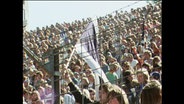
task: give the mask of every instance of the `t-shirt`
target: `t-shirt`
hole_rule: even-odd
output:
[[[115,73],[107,72],[106,74],[107,78],[111,84],[116,84],[118,77],[118,75],[114,72]]]
[[[75,104],[75,99],[73,95],[71,94],[65,94],[64,97],[64,104]]]

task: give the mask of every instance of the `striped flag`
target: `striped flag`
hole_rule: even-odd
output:
[[[101,78],[102,78],[104,82],[108,82],[108,80],[105,74],[101,68],[99,63],[98,61],[97,42],[96,33],[95,28],[93,22],[92,22],[88,24],[85,30],[81,36],[80,38],[80,42],[75,45],[76,51],[79,56],[82,57],[82,58],[89,66],[93,71],[95,73],[99,74]]]
[[[98,101],[100,100],[99,95],[99,87],[101,83],[101,81],[102,79],[104,83],[107,82],[109,82],[105,74],[101,68],[98,60],[97,44],[95,28],[93,23],[92,22],[88,24],[85,30],[81,36],[80,38],[80,42],[75,45],[75,49],[77,53],[89,66],[95,74],[95,86],[96,96],[96,100]]]
[[[98,58],[97,45],[96,33],[95,28],[93,23],[91,23],[93,22],[89,23],[83,33],[80,38],[80,42],[82,45],[93,58],[95,61],[98,61]]]

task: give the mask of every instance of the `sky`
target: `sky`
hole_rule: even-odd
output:
[[[132,8],[141,7],[147,4],[147,2],[143,0],[144,1],[27,1],[28,3],[28,12],[27,16],[28,26],[27,30],[35,30],[37,26],[38,27],[40,28],[44,27],[52,25],[51,24],[55,25],[57,22],[60,23],[66,22],[70,23],[76,20],[82,20],[82,18],[86,19],[86,18],[90,17],[92,18],[105,16],[108,14],[110,14],[117,10],[121,10],[125,11],[125,10],[129,11]]]

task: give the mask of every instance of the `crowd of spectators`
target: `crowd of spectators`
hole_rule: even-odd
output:
[[[162,30],[161,26],[162,22],[162,2],[159,1],[154,3],[148,3],[145,7],[132,8],[130,12],[121,10],[97,19],[98,25],[98,31],[97,32],[99,47],[98,51],[99,55],[99,62],[102,70],[103,70],[109,81],[108,83],[100,82],[100,86],[96,83],[97,79],[101,76],[96,74],[80,56],[74,53],[70,60],[68,60],[76,43],[83,32],[87,24],[93,20],[90,18],[80,20],[76,20],[71,23],[57,23],[54,25],[44,27],[29,31],[24,31],[23,36],[23,45],[31,51],[35,55],[38,57],[40,63],[44,64],[48,62],[48,58],[44,57],[48,55],[49,51],[62,47],[60,56],[63,60],[64,63],[59,65],[59,70],[61,74],[60,83],[61,95],[55,95],[53,92],[52,80],[52,75],[48,74],[43,67],[39,66],[39,64],[24,51],[23,54],[23,101],[27,104],[53,104],[55,96],[59,96],[61,100],[61,104],[162,104],[161,98],[162,76]],[[147,89],[155,89],[156,92],[147,91]],[[70,47],[64,47],[68,45]],[[101,79],[97,80],[101,82]],[[150,101],[151,103],[145,102]]]

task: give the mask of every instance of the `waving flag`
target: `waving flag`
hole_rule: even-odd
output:
[[[93,23],[91,23],[93,22],[89,23],[83,33],[80,38],[80,42],[82,45],[93,58],[95,61],[98,61],[98,58],[97,45],[96,33],[95,28]]]
[[[102,78],[104,82],[108,82],[108,80],[105,74],[101,68],[99,64],[98,58],[97,43],[96,33],[95,28],[93,23],[92,22],[88,24],[85,30],[81,36],[80,38],[80,42],[75,45],[76,51],[79,56],[82,57],[82,58],[89,66],[93,71],[94,72],[98,74]]]
[[[98,58],[97,43],[95,28],[93,23],[91,21],[91,24],[90,22],[81,36],[80,38],[80,42],[75,45],[75,49],[77,53],[89,66],[95,74],[95,89],[97,93],[96,94],[96,99],[97,101],[101,100],[99,98],[99,87],[101,83],[101,80],[103,80],[103,82],[109,82],[105,74],[101,68],[99,64]]]

